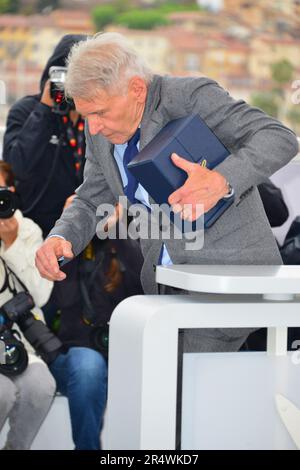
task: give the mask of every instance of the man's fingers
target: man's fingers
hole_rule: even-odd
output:
[[[182,209],[181,214],[181,219],[187,220],[191,220],[192,216],[192,205],[190,204],[185,204]]]
[[[179,156],[175,153],[174,152],[171,156],[172,162],[179,168],[185,171],[185,172],[189,174],[190,172],[194,170],[195,164],[191,162],[190,162],[183,158]]]
[[[61,274],[65,274],[59,270],[59,267],[58,262],[55,255],[51,254],[52,253],[48,254],[46,253],[48,252],[38,251],[36,257],[36,265],[42,277],[45,277],[46,279],[54,281],[55,280],[59,280],[62,278]]]
[[[66,258],[72,258],[70,259],[74,258],[74,253],[73,253],[71,248],[68,246],[64,246],[63,249],[63,256]]]
[[[170,195],[168,199],[168,203],[173,206],[174,205],[180,202],[182,198],[181,193],[181,188],[179,188]]]
[[[66,276],[64,272],[57,270],[59,271],[55,274],[52,269],[47,267],[47,261],[46,263],[37,256],[36,259],[36,266],[39,271],[41,276],[51,281],[56,281],[63,280]]]
[[[49,280],[56,281],[62,280],[66,278],[66,274],[62,272],[59,268],[58,259],[63,256],[66,258],[73,258],[74,256],[72,249],[71,243],[65,240],[53,237],[46,240],[36,253],[36,265],[42,277],[44,277]]]
[[[179,204],[174,204],[173,206],[172,204],[172,209],[174,213],[178,213],[182,211],[182,206]]]

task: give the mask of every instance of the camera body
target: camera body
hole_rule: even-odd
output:
[[[27,367],[28,357],[26,362],[23,355],[27,355],[26,349],[20,340],[15,337],[18,332],[12,329],[13,322],[17,324],[27,340],[35,350],[38,355],[48,364],[52,362],[62,350],[63,346],[61,342],[49,329],[41,320],[36,319],[30,310],[34,307],[34,301],[29,292],[21,291],[3,305],[0,310],[0,340],[4,342],[6,351],[6,364],[0,366],[0,372],[6,375],[16,375],[21,373]]]
[[[11,322],[17,322],[21,316],[29,311],[34,307],[34,302],[32,297],[28,292],[22,291],[17,294],[11,299],[4,304],[1,309],[2,315]]]
[[[12,217],[18,207],[18,200],[16,194],[10,190],[9,189],[8,187],[4,186],[0,186],[0,219],[6,219]]]
[[[54,104],[53,108],[53,112],[60,115],[68,115],[69,111],[75,109],[74,102],[71,100],[66,100],[64,91],[64,87],[67,70],[67,67],[57,66],[53,66],[49,68],[50,88],[50,95],[53,100]]]

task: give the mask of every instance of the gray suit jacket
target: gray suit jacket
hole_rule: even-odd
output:
[[[278,121],[268,116],[256,108],[252,108],[241,100],[236,101],[214,81],[206,78],[183,78],[155,76],[149,88],[146,105],[141,125],[140,149],[144,147],[168,121],[197,112],[232,154],[216,168],[231,184],[235,190],[236,196],[235,202],[205,234],[204,245],[201,250],[191,251],[186,249],[186,239],[178,240],[172,239],[165,242],[173,264],[281,264],[281,259],[261,202],[256,186],[291,160],[298,150],[298,145],[295,135]],[[95,233],[97,221],[96,210],[100,204],[117,202],[119,196],[124,195],[120,174],[113,155],[113,146],[101,135],[91,136],[86,128],[87,149],[84,182],[77,190],[77,197],[69,208],[65,211],[50,233],[63,236],[72,243],[74,254],[81,252]],[[142,282],[146,293],[158,293],[155,281],[155,266],[158,260],[162,241],[149,239],[140,241],[145,263],[142,272]],[[144,212],[144,223],[148,224],[149,213]]]

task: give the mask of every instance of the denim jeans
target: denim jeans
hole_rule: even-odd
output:
[[[92,349],[83,347],[71,347],[66,354],[60,354],[50,366],[50,369],[57,382],[57,390],[68,398],[71,421],[73,439],[76,450],[98,450],[101,448],[100,443],[100,435],[102,427],[107,395],[107,363],[103,356],[98,352]]]

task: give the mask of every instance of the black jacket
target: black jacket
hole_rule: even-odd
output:
[[[41,94],[34,96],[26,96],[13,105],[8,116],[4,140],[3,159],[11,164],[16,177],[17,191],[20,197],[22,211],[42,228],[45,237],[61,214],[66,198],[71,195],[79,184],[75,169],[72,150],[67,143],[64,136],[60,147],[57,143],[62,132],[61,123],[61,117],[51,111],[50,107],[40,103]],[[67,35],[60,41],[46,66],[41,78],[41,93],[48,78],[49,68],[53,65],[64,66],[66,58],[73,44],[86,38],[82,35]],[[33,210],[28,211],[47,183],[49,177],[51,179],[48,189]],[[57,159],[55,168],[53,168],[55,159]]]
[[[267,180],[258,186],[259,193],[268,219],[271,227],[276,227],[280,226],[288,219],[289,215],[288,207],[285,202],[281,191],[278,187],[273,184],[271,180]]]
[[[68,277],[63,281],[55,283],[52,299],[60,313],[60,327],[57,335],[63,343],[66,349],[75,346],[95,348],[91,339],[96,327],[103,326],[107,324],[114,309],[121,301],[129,296],[143,294],[140,279],[140,273],[143,262],[142,255],[138,243],[130,240],[108,240],[102,241],[95,237],[92,242],[96,260],[98,268],[89,288],[89,299],[94,309],[95,315],[94,321],[95,327],[88,325],[84,320],[86,309],[80,285],[82,262],[82,256],[77,257],[62,268]],[[116,257],[121,266],[122,280],[118,287],[113,292],[109,293],[104,288],[108,279],[106,274],[113,256]]]

